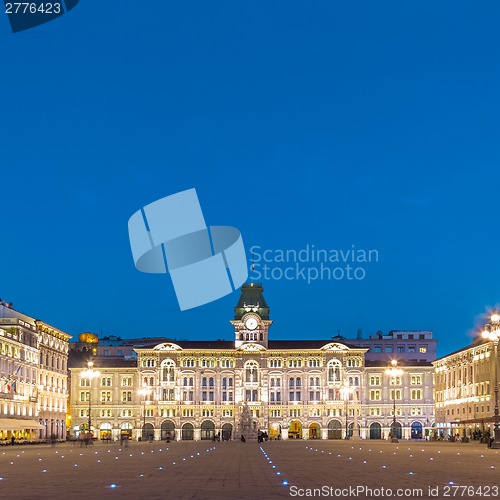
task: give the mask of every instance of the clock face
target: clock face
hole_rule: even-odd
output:
[[[245,325],[247,329],[252,330],[256,329],[258,325],[256,318],[252,317],[251,317],[246,320]]]

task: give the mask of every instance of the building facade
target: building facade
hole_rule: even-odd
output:
[[[137,355],[134,378],[122,370],[110,377],[111,389],[93,386],[91,405],[95,436],[111,426],[111,434],[116,438],[123,430],[122,424],[133,425],[133,438],[144,438],[188,440],[209,439],[220,433],[221,439],[237,439],[243,433],[242,414],[250,412],[254,434],[259,430],[267,433],[271,439],[340,439],[349,434],[355,438],[382,439],[388,436],[393,417],[394,397],[399,428],[398,435],[403,438],[421,438],[434,421],[432,365],[426,361],[402,361],[403,376],[394,381],[384,373],[389,362],[366,360],[367,348],[330,340],[269,340],[269,331],[272,324],[261,284],[243,285],[233,320],[234,339],[230,341],[171,341],[134,348]],[[85,428],[87,405],[82,384],[81,372],[86,367],[82,365],[72,369],[71,402],[74,431]],[[102,376],[111,369],[113,360],[102,357],[96,362]],[[133,386],[125,391],[122,385],[124,376],[132,377]],[[122,420],[120,405],[127,402],[128,420]],[[107,421],[100,420],[101,411],[111,410]]]
[[[52,435],[63,440],[66,434],[65,425],[66,407],[68,398],[67,383],[67,360],[69,335],[29,316],[15,310],[3,301],[0,306],[0,441],[13,439],[30,440],[46,439]]]
[[[33,439],[37,437],[39,428],[37,402],[39,363],[39,350],[37,344],[37,333],[36,326],[27,318],[17,318],[12,316],[5,306],[0,305],[0,368],[1,385],[0,396],[0,440],[21,439]]]
[[[434,401],[433,386],[434,370],[432,364],[426,361],[402,361],[398,359],[398,367],[404,372],[398,377],[392,377],[386,374],[387,365],[386,361],[366,361],[366,367],[364,376],[366,384],[363,401],[365,410],[365,435],[369,438],[376,438],[380,435],[384,438],[388,438],[394,413],[394,405],[396,416],[396,433],[398,438],[409,439],[419,439],[430,435],[430,431],[434,426]]]
[[[495,366],[494,343],[478,338],[472,345],[440,358],[433,363],[435,370],[435,389],[436,423],[437,430],[444,436],[452,436],[459,434],[461,438],[470,438],[474,436],[474,432],[482,434],[493,431],[494,393],[495,386],[494,382]]]
[[[39,423],[44,426],[39,432],[39,439],[55,438],[66,439],[66,418],[68,398],[68,356],[70,335],[41,321],[36,321],[38,335],[39,357],[39,379],[37,405]]]
[[[71,413],[71,425],[70,436],[75,439],[83,432],[88,432],[89,426],[89,414],[91,431],[96,438],[117,440],[124,435],[132,439],[137,434],[136,430],[140,424],[139,389],[137,364],[135,361],[120,359],[101,359],[95,358],[93,368],[98,374],[94,379],[84,376],[87,369],[87,362],[83,360],[76,366],[70,367],[71,377],[70,403]]]
[[[398,359],[399,362],[418,363],[425,362],[429,363],[437,359],[437,342],[433,337],[432,331],[424,330],[392,330],[386,335],[381,332],[378,332],[372,335],[367,339],[348,339],[346,341],[353,345],[360,347],[365,347],[369,350],[366,355],[366,359],[372,361],[386,361],[391,358]]]

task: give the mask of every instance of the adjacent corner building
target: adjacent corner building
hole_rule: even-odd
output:
[[[0,306],[0,440],[20,440],[35,441],[53,438],[66,439],[66,417],[68,396],[67,365],[70,335],[46,323],[14,310],[12,305],[1,301]]]

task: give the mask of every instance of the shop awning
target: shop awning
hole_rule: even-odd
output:
[[[34,420],[22,419],[6,418],[2,418],[0,421],[0,431],[24,430],[27,429],[44,429],[45,427]]]

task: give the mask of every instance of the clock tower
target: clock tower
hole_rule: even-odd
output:
[[[273,321],[269,319],[269,308],[264,298],[262,284],[258,283],[242,284],[240,299],[235,308],[235,314],[234,318],[231,322],[235,329],[235,349],[245,344],[252,343],[261,345],[266,348],[268,347],[268,330]]]

